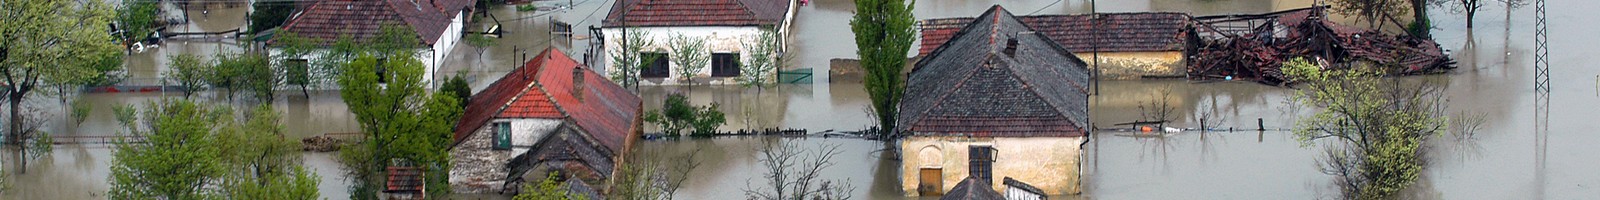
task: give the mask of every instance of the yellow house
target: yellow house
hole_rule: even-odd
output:
[[[1089,73],[1083,61],[1042,33],[1034,31],[1017,18],[999,6],[995,6],[953,34],[951,38],[919,61],[908,77],[905,95],[899,105],[898,132],[909,135],[899,142],[902,159],[902,190],[909,195],[942,195],[970,176],[996,191],[1006,190],[1000,181],[1006,178],[1030,184],[1047,195],[1079,194],[1078,166],[1081,149],[1087,134],[1087,84]]]

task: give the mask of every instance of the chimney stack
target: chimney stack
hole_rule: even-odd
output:
[[[1007,39],[1006,45],[1004,50],[1003,51],[1004,54],[1010,57],[1015,57],[1016,52],[1018,48],[1018,40],[1014,37],[1012,37]]]
[[[572,83],[570,92],[580,103],[584,101],[584,97],[583,92],[585,89],[585,77],[584,68],[580,66],[572,68]]]

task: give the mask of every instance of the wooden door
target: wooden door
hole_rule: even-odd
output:
[[[943,181],[941,168],[921,168],[919,172],[919,177],[918,194],[922,196],[937,196],[943,194],[942,187],[943,189],[942,183]]]

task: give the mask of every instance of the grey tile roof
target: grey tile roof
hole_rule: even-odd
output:
[[[954,35],[950,41],[934,50],[920,61],[908,77],[906,90],[899,108],[900,118],[897,124],[900,129],[922,135],[950,134],[997,137],[1067,137],[1084,135],[1087,119],[1087,83],[1089,74],[1084,62],[1041,34],[1034,32],[1003,8],[995,6]],[[1008,40],[1017,40],[1015,54],[1005,54]]]
[[[944,200],[1004,200],[1004,197],[992,189],[991,185],[986,181],[971,177],[964,179],[939,199]]]

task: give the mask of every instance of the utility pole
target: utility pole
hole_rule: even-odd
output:
[[[1100,95],[1101,79],[1101,69],[1097,66],[1100,62],[1099,53],[1100,49],[1099,47],[1101,42],[1099,37],[1100,31],[1100,16],[1097,11],[1097,4],[1095,0],[1091,0],[1091,15],[1090,19],[1092,32],[1091,35],[1092,41],[1092,50],[1094,74],[1094,95]]]

